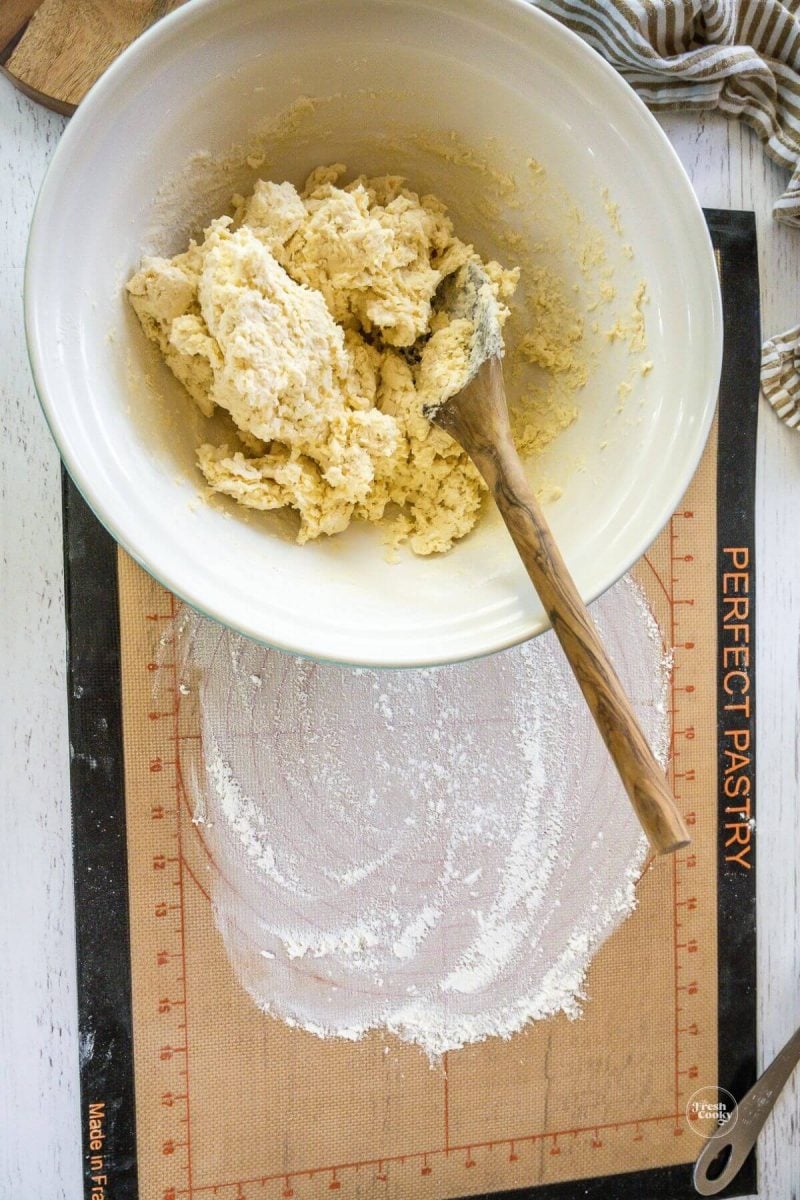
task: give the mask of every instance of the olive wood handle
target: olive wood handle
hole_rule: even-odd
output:
[[[488,485],[530,577],[542,601],[643,828],[656,852],[669,853],[689,844],[690,838],[663,772],[639,726],[633,708],[609,660],[596,629],[572,579],[525,474],[510,434],[500,359],[490,359],[461,393],[432,414],[432,419],[454,437],[468,453]]]

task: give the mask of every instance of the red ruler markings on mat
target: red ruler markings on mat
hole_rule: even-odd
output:
[[[691,1010],[699,986],[692,973],[693,959],[701,944],[694,920],[698,902],[691,883],[698,864],[698,850],[693,846],[672,858],[674,1013],[674,1077],[669,1082],[667,1103],[661,1113],[610,1123],[546,1131],[461,1145],[451,1143],[448,1116],[450,1098],[446,1064],[443,1094],[442,1144],[400,1155],[313,1166],[241,1180],[195,1181],[192,1174],[190,1052],[185,925],[185,884],[191,880],[208,897],[184,860],[181,825],[189,820],[181,776],[181,745],[197,734],[181,733],[177,666],[171,645],[163,663],[146,663],[149,671],[164,671],[163,701],[150,714],[152,726],[150,769],[159,799],[151,808],[153,835],[152,869],[163,879],[163,898],[152,911],[156,961],[165,978],[158,1012],[164,1023],[162,1044],[155,1067],[162,1076],[163,1136],[160,1149],[164,1164],[157,1200],[217,1194],[235,1200],[302,1196],[302,1181],[326,1179],[328,1190],[341,1191],[348,1176],[373,1170],[376,1182],[388,1182],[390,1169],[404,1168],[427,1177],[435,1172],[436,1158],[460,1158],[465,1171],[475,1166],[478,1153],[504,1152],[513,1163],[524,1157],[526,1148],[548,1143],[550,1154],[562,1154],[578,1143],[599,1149],[610,1136],[644,1140],[649,1128],[669,1122],[678,1137],[685,1131],[685,1105],[699,1068],[693,1060],[693,1044],[700,1032]],[[698,642],[694,616],[692,532],[693,511],[685,508],[673,517],[669,526],[669,578],[664,578],[648,556],[646,560],[669,605],[669,628],[665,631],[674,649],[671,695],[672,743],[671,778],[678,803],[691,829],[698,819],[695,798],[701,785],[694,753],[696,734],[693,715],[697,690],[692,658]],[[152,622],[171,621],[177,612],[174,598],[162,592],[166,610],[147,614]]]
[[[173,630],[165,638],[163,661],[156,657],[145,665],[149,672],[164,673],[155,691],[159,701],[148,715],[152,724],[149,767],[159,799],[151,805],[152,845],[151,870],[159,877],[162,899],[155,904],[152,915],[155,964],[160,978],[158,1009],[161,1044],[154,1067],[160,1077],[161,1131],[160,1152],[164,1162],[162,1195],[165,1200],[172,1200],[177,1194],[193,1196],[190,1082],[185,888],[187,868],[183,857],[180,753],[180,698]],[[148,622],[173,622],[178,608],[173,595],[160,591],[166,609],[146,614]]]

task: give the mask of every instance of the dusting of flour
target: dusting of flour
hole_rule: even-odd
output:
[[[188,612],[179,624],[182,703],[197,704],[204,751],[187,773],[195,815],[216,867],[209,870],[216,921],[237,978],[263,1010],[323,1037],[357,1038],[378,1027],[420,1045],[431,1056],[494,1036],[509,1037],[530,1020],[580,1012],[587,966],[598,947],[635,905],[635,887],[647,846],[553,634],[469,665],[401,672],[351,670],[295,659],[252,643]],[[664,762],[668,744],[667,689],[669,669],[660,632],[636,583],[625,578],[592,609],[656,755]]]

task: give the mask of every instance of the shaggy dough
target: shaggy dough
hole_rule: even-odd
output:
[[[197,461],[211,489],[254,509],[294,508],[300,515],[299,542],[344,530],[353,518],[387,522],[390,543],[406,542],[420,555],[446,551],[475,525],[486,489],[462,448],[424,418],[421,407],[455,391],[470,331],[432,307],[441,280],[478,255],[456,237],[445,207],[438,199],[409,191],[400,177],[360,178],[340,188],[341,164],[314,170],[299,194],[291,184],[259,181],[251,198],[234,197],[235,215],[214,220],[201,243],[170,259],[146,257],[127,288],[145,332],[206,416],[218,406],[231,414],[239,445],[200,445]],[[503,321],[520,272],[484,263]]]

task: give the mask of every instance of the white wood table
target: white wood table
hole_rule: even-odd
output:
[[[0,1200],[78,1200],[81,1194],[77,1070],[77,1034],[69,797],[59,459],[34,395],[26,356],[21,303],[25,246],[36,192],[65,121],[29,102],[0,77],[0,394],[2,471],[0,653],[0,848]],[[758,732],[758,850],[760,1065],[767,1064],[800,1021],[800,768],[798,764],[800,634],[800,433],[785,430],[765,404],[760,415],[757,498],[759,727]],[[766,159],[750,131],[717,117],[672,116],[662,121],[707,206],[754,209],[758,219],[764,332],[779,332],[800,320],[800,233],[774,224],[770,206],[784,185],[784,174]],[[800,1183],[800,1075],[795,1076],[762,1136],[760,1190],[767,1200],[797,1200]]]

